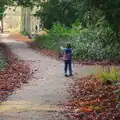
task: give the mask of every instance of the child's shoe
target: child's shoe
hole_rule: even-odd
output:
[[[65,77],[68,77],[67,73],[66,75],[65,73]]]
[[[73,74],[68,75],[71,76],[73,76]]]

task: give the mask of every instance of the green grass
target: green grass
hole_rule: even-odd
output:
[[[5,66],[5,61],[2,53],[0,51],[0,70],[2,70]]]

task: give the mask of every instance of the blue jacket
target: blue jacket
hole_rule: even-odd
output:
[[[72,60],[72,49],[70,48],[62,48],[61,46],[61,48],[63,52],[63,60]]]

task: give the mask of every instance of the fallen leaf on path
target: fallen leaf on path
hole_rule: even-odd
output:
[[[1,102],[7,98],[7,96],[11,94],[16,88],[20,88],[23,83],[27,83],[28,81],[31,77],[33,73],[33,72],[30,71],[30,67],[29,66],[27,63],[27,62],[20,60],[19,61],[16,57],[10,50],[7,46],[3,45],[3,47],[5,59],[7,63],[6,67],[1,71],[0,72],[0,102]]]

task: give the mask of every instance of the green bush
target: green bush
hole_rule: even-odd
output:
[[[112,83],[116,83],[120,82],[120,69],[114,67],[110,67],[109,70],[104,69],[103,73],[100,75],[100,77],[104,84],[107,80],[110,80],[114,82]]]
[[[26,31],[21,33],[22,34],[25,36],[29,35],[30,34]]]
[[[111,59],[109,60],[116,59],[120,59],[120,47],[118,43],[114,43],[114,46],[113,43],[115,38],[114,33],[109,27],[93,27],[85,28],[83,29],[80,24],[75,23],[72,28],[67,28],[59,23],[55,23],[52,28],[47,35],[43,35],[36,38],[36,41],[41,44],[39,46],[48,49],[59,50],[59,46],[61,45],[65,46],[66,42],[70,42],[72,44],[73,48],[73,57],[74,59],[89,60],[96,60]]]
[[[0,53],[0,70],[4,68],[5,64],[5,63],[2,53]]]

